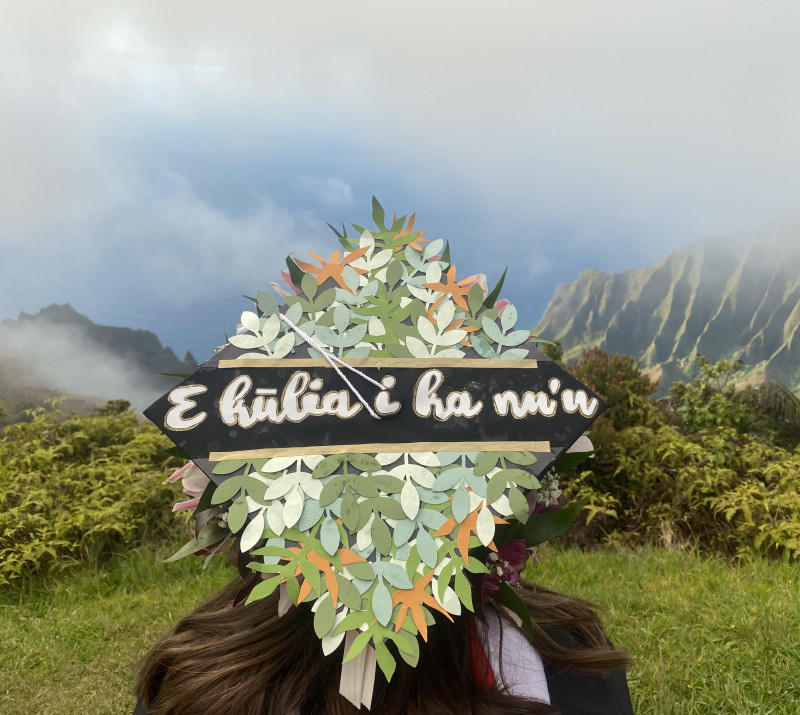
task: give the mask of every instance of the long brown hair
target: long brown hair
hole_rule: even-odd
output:
[[[144,657],[134,691],[139,700],[158,715],[271,715],[287,715],[297,708],[303,715],[356,715],[360,711],[338,694],[342,650],[325,657],[313,628],[312,614],[305,604],[279,618],[277,595],[247,605],[231,606],[242,582],[236,581],[194,610],[174,627]],[[469,665],[469,617],[460,617],[451,622],[439,618],[421,649],[418,666],[414,669],[398,658],[397,669],[390,683],[378,671],[372,705],[373,715],[521,715],[558,713],[553,707],[508,694],[499,688],[483,690],[474,682]],[[533,644],[544,660],[563,669],[605,674],[626,668],[628,656],[610,647],[592,603],[524,583],[522,594],[534,622]],[[562,647],[545,632],[553,628],[565,628],[587,646],[581,651]]]

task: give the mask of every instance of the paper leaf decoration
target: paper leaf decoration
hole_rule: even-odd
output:
[[[374,231],[357,227],[358,239],[338,233],[341,245],[326,258],[311,252],[309,260],[287,259],[289,284],[282,306],[265,290],[256,291],[255,306],[241,315],[242,329],[226,347],[145,412],[209,477],[215,486],[203,503],[219,512],[175,558],[237,538],[241,552],[249,554],[248,568],[262,576],[247,601],[265,598],[282,583],[293,602],[311,601],[315,631],[329,654],[347,637],[346,661],[370,648],[387,679],[394,673],[395,661],[385,642],[391,639],[404,661],[415,664],[434,611],[450,617],[475,607],[467,571],[486,571],[474,549],[495,549],[496,531],[513,518],[523,523],[530,544],[562,531],[567,520],[546,514],[529,519],[526,493],[539,487],[538,479],[583,433],[604,407],[597,397],[533,347],[528,329],[516,329],[517,309],[511,304],[495,305],[505,274],[488,297],[481,277],[460,278],[441,239],[429,241],[410,219],[394,219],[389,226],[381,205],[373,201]],[[343,367],[348,383],[331,366],[324,354],[358,368]],[[503,591],[506,605],[518,605]]]

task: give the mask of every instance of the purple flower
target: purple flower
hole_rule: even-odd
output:
[[[525,539],[511,539],[501,546],[497,553],[490,553],[486,565],[489,571],[483,575],[482,584],[482,594],[485,602],[489,602],[492,593],[499,590],[501,582],[516,584],[521,582],[520,572],[525,566],[528,554]]]

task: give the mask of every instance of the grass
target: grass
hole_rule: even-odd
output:
[[[800,569],[797,564],[756,559],[735,564],[722,559],[651,548],[636,552],[609,550],[589,553],[548,549],[543,552],[540,568],[527,570],[529,579],[553,589],[588,598],[603,607],[605,627],[616,646],[630,651],[634,664],[628,676],[635,712],[650,714],[784,714],[800,712]]]
[[[604,607],[604,620],[613,642],[631,652],[635,661],[629,679],[637,714],[767,714],[800,713],[800,571],[797,565],[756,559],[734,565],[723,560],[666,550],[580,552],[543,548],[541,564],[528,575],[540,584],[592,600]],[[137,660],[170,624],[229,580],[233,570],[221,559],[202,572],[198,558],[165,565],[155,562],[152,552],[134,551],[99,569],[78,568],[68,577],[46,584],[34,582],[0,599],[0,714],[35,713],[42,715],[130,713],[134,704],[130,694]]]

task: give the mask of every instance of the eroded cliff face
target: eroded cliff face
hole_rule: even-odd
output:
[[[712,362],[726,357],[742,359],[745,373],[754,379],[776,379],[800,391],[800,224],[775,223],[760,230],[727,238],[711,238],[673,252],[653,266],[610,275],[594,270],[583,271],[575,282],[558,287],[534,332],[542,337],[561,339],[568,360],[578,357],[583,349],[593,346],[638,357],[647,368],[662,376],[662,392],[671,381],[691,375],[693,356],[703,354]]]

